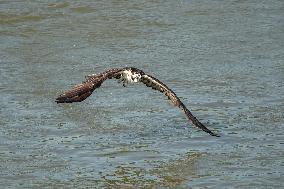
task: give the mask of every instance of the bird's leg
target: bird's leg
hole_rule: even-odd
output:
[[[126,82],[128,82],[124,79],[126,78],[120,77],[122,78],[118,79],[118,83],[121,83],[122,82],[123,87],[126,87]]]
[[[126,87],[128,83],[128,81],[124,79],[123,80],[123,87]]]

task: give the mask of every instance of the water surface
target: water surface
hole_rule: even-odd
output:
[[[283,138],[284,116],[284,2],[275,0],[263,1],[124,1],[118,0],[106,1],[0,1],[1,106],[0,129],[0,188],[216,188],[283,188],[284,162]],[[54,102],[56,96],[73,85],[83,80],[85,75],[102,71],[109,68],[125,66],[137,67],[158,78],[174,90],[188,108],[203,122],[210,128],[220,134],[222,138],[215,138],[192,127],[180,110],[173,108],[162,95],[140,84],[124,88],[115,81],[108,81],[88,99],[82,103],[59,105]]]

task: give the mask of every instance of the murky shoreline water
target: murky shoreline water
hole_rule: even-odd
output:
[[[257,1],[100,1],[67,1],[0,1],[0,8],[1,73],[0,160],[0,188],[279,188],[283,187],[284,164],[283,159],[284,65],[283,2],[274,0],[261,2]],[[87,100],[79,104],[59,105],[54,102],[56,96],[74,84],[82,81],[85,75],[102,71],[109,68],[133,66],[155,76],[172,88],[190,110],[211,129],[221,134],[222,138],[215,138],[192,128],[182,113],[176,108],[172,107],[162,95],[139,84],[124,88],[115,81],[108,81]]]

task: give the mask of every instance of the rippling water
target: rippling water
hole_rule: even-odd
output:
[[[0,159],[0,188],[147,188],[283,188],[284,164],[284,115],[284,2],[275,0],[263,1],[196,1],[126,1],[122,0],[100,1],[0,1],[1,76]],[[87,74],[99,72],[112,67],[123,67],[132,66],[142,69],[158,78],[174,90],[188,108],[211,129],[221,134],[222,138],[215,138],[192,127],[178,109],[171,106],[162,95],[139,84],[124,88],[115,81],[108,81],[88,99],[82,103],[59,105],[54,102],[56,96],[74,84],[82,81]]]

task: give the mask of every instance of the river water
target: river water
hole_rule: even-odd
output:
[[[283,188],[284,162],[284,2],[275,0],[260,1],[256,0],[220,0],[216,1],[204,0],[173,1],[145,0],[60,1],[52,0],[45,1],[35,0],[26,1],[2,0],[0,4],[0,60],[1,78],[0,153],[0,188],[279,188]],[[114,80],[106,81],[100,89],[82,103],[56,105],[55,97],[83,79],[85,75],[100,72],[110,68],[127,66],[137,67],[154,76],[172,88],[190,110],[211,129],[220,134],[220,138],[213,137],[192,127],[180,110],[172,106],[163,95],[140,84],[132,85],[124,88]]]

